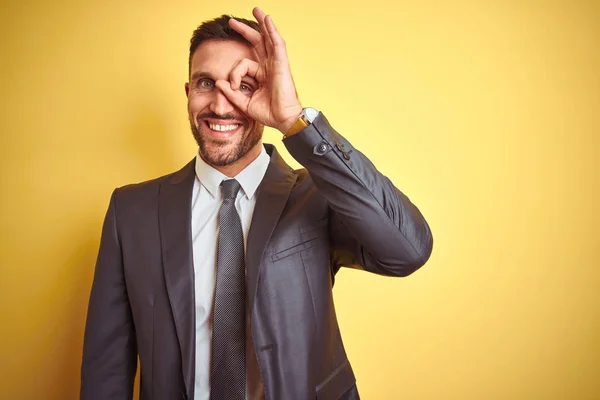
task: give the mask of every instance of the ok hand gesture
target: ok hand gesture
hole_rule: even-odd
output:
[[[289,64],[285,43],[274,24],[272,18],[258,8],[254,8],[253,13],[261,29],[262,34],[243,23],[232,18],[229,22],[231,28],[237,31],[253,45],[258,55],[258,62],[246,58],[239,61],[230,72],[229,81],[219,79],[215,84],[235,106],[249,117],[264,125],[277,129],[284,134],[288,131],[302,112],[302,107],[298,99]],[[256,80],[259,87],[249,95],[238,90],[243,76],[248,76]]]

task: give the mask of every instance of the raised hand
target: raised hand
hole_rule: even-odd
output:
[[[230,26],[246,38],[254,47],[258,56],[258,62],[246,58],[239,61],[230,72],[229,80],[218,80],[215,84],[235,106],[248,116],[262,124],[280,130],[284,135],[288,131],[302,112],[302,107],[299,101],[291,73],[285,43],[270,16],[266,16],[258,7],[253,9],[253,14],[261,28],[262,34],[248,26],[232,18],[229,22]],[[258,87],[250,94],[239,90],[243,76],[248,76],[256,80]]]

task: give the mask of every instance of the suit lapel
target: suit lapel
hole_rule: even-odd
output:
[[[283,210],[297,178],[297,174],[282,159],[273,145],[265,144],[265,148],[271,156],[271,160],[265,175],[258,189],[257,198],[247,242],[246,258],[248,301],[248,309],[252,312],[256,293],[259,275],[259,267],[266,246]]]
[[[195,177],[195,158],[170,178],[161,183],[159,195],[159,220],[165,282],[174,320],[181,353],[183,376],[187,394],[192,393],[195,376],[195,303],[193,257],[191,233],[191,204],[193,185]],[[259,186],[251,227],[248,236],[246,260],[249,310],[253,307],[258,281],[260,263],[266,246],[277,223],[297,178],[297,174],[287,165],[272,145],[264,144],[271,159],[264,177]]]
[[[191,393],[194,380],[195,368],[195,302],[193,260],[191,230],[191,203],[193,186],[195,175],[194,169],[195,159],[170,178],[161,183],[159,195],[159,215],[160,233],[165,281],[175,325],[181,353],[183,376],[187,393]]]

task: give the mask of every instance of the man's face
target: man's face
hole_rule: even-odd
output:
[[[240,159],[260,143],[264,126],[248,118],[235,107],[215,85],[216,80],[229,80],[229,73],[240,59],[246,58],[257,61],[257,55],[253,48],[248,45],[230,40],[209,40],[200,44],[195,51],[192,58],[190,76],[190,82],[186,84],[186,91],[188,98],[188,111],[191,128],[200,150],[200,154],[205,161],[214,166],[224,166],[229,165]],[[239,90],[249,96],[257,89],[256,81],[246,76],[243,80]]]

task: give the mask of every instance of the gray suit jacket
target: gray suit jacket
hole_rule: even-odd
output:
[[[322,114],[302,132],[283,140],[290,153],[306,169],[294,170],[285,163],[272,145],[265,145],[272,161],[259,188],[252,224],[248,237],[246,258],[248,303],[253,341],[266,396],[268,400],[359,399],[354,376],[343,346],[335,314],[332,291],[335,274],[341,266],[354,267],[387,276],[406,276],[424,264],[432,251],[432,235],[419,210],[361,153],[331,127]],[[191,198],[195,173],[194,160],[177,172],[151,181],[116,189],[113,193],[104,224],[89,305],[84,342],[81,383],[81,400],[131,399],[139,353],[141,374],[141,398],[157,400],[193,399],[195,368],[195,312],[191,226]]]

